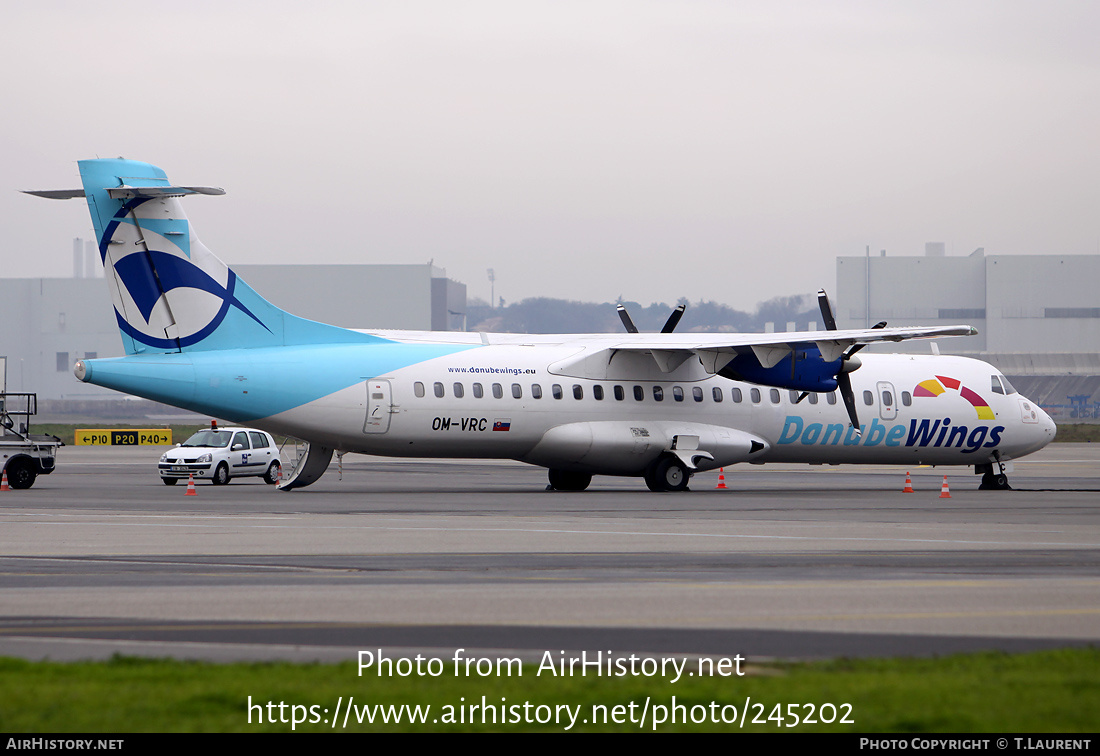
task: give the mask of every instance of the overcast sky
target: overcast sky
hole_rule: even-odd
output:
[[[177,183],[222,186],[228,196],[185,199],[189,217],[207,246],[229,263],[425,263],[430,259],[468,286],[469,297],[489,298],[486,268],[496,269],[496,293],[510,302],[537,295],[594,301],[708,299],[747,309],[769,297],[835,288],[835,256],[864,253],[922,254],[925,241],[944,241],[949,254],[1100,254],[1100,4],[1093,2],[660,2],[630,1],[342,2],[60,2],[6,3],[0,33],[3,258],[2,276],[69,276],[73,236],[93,236],[85,204],[34,199],[14,190],[79,187],[76,159],[121,156],[158,164]]]

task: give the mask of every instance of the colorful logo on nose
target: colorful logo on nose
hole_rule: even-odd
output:
[[[944,393],[949,389],[957,391],[961,396],[974,406],[979,419],[995,420],[995,414],[986,401],[979,396],[976,392],[962,385],[959,380],[943,376],[936,376],[935,378],[923,381],[915,387],[913,393],[914,397],[936,397]]]

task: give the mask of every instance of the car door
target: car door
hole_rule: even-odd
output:
[[[275,452],[275,448],[271,439],[266,433],[258,431],[250,431],[249,434],[252,446],[253,461],[257,463],[254,469],[257,472],[266,471],[271,462],[274,457]]]
[[[230,469],[231,475],[246,475],[254,470],[253,452],[251,450],[251,445],[246,431],[236,431],[230,444]]]

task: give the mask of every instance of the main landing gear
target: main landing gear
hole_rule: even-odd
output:
[[[690,474],[683,462],[678,458],[671,456],[666,456],[658,459],[648,468],[644,476],[647,485],[652,492],[675,492],[687,490]]]
[[[645,482],[650,490],[656,492],[672,492],[687,491],[691,474],[684,463],[676,456],[666,456],[658,459],[648,467],[644,475]],[[578,492],[586,490],[591,482],[593,475],[556,469],[549,469],[548,474],[549,483],[546,490]]]
[[[584,491],[590,484],[592,476],[587,474],[553,469],[549,469],[548,474],[549,484],[546,490],[570,491],[575,492]]]

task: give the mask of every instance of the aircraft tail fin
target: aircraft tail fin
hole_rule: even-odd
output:
[[[221,195],[225,191],[210,187],[172,186],[163,170],[146,163],[122,159],[97,159],[78,162],[84,190],[30,192],[39,196],[62,199],[85,196],[90,212],[126,353],[172,352],[325,343],[385,341],[375,337],[300,318],[271,305],[200,242],[182,209],[180,198],[192,194]]]

